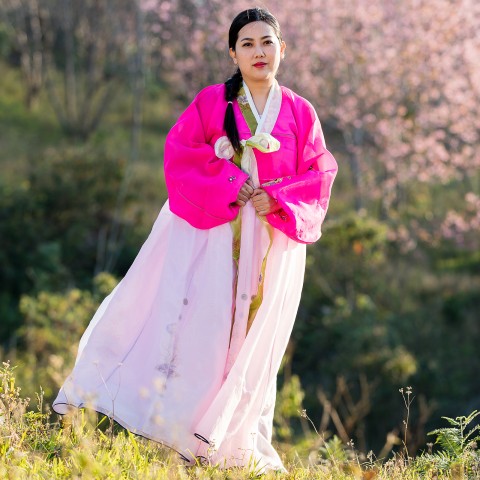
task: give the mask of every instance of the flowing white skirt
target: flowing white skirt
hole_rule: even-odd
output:
[[[162,443],[176,450],[190,461],[200,456],[224,467],[254,465],[257,470],[283,469],[282,463],[271,443],[277,373],[291,333],[301,294],[305,263],[305,247],[275,230],[266,268],[263,301],[247,336],[245,330],[251,297],[256,293],[261,264],[269,242],[267,231],[249,203],[242,210],[242,239],[238,272],[232,260],[232,230],[229,223],[206,231],[197,229],[171,212],[167,202],[161,211],[152,231],[125,277],[101,305],[81,339],[75,366],[52,405],[55,411],[63,415],[71,407],[89,407],[108,415],[133,432]],[[238,273],[237,296],[233,298],[233,283]]]

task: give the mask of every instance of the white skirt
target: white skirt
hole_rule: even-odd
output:
[[[168,201],[160,212],[152,231],[125,277],[102,303],[81,339],[75,366],[52,405],[56,413],[65,414],[71,406],[92,408],[109,416],[131,431],[164,444],[176,450],[189,462],[200,456],[223,467],[255,465],[258,470],[283,470],[282,462],[271,444],[277,373],[291,333],[301,294],[305,264],[305,247],[275,230],[266,266],[263,300],[249,331],[245,337],[250,301],[257,291],[261,265],[270,241],[265,225],[256,215],[250,203],[242,208],[242,234],[238,273],[232,258],[232,229],[229,223],[207,230],[196,229],[170,211]],[[233,295],[236,274],[238,275],[236,299]]]

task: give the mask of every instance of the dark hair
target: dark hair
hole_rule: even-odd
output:
[[[257,7],[255,8],[246,10],[238,14],[233,20],[229,30],[229,48],[235,50],[235,46],[238,38],[239,31],[247,24],[257,21],[263,21],[272,27],[279,41],[282,41],[282,38],[279,24],[277,20],[271,13],[266,10]],[[241,146],[237,127],[234,114],[233,105],[228,103],[224,120],[224,129],[234,149],[237,153],[241,153]],[[231,102],[236,98],[240,89],[243,80],[239,67],[233,76],[225,82],[225,98],[227,102]]]

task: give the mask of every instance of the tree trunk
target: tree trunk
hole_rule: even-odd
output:
[[[364,207],[363,194],[362,175],[360,161],[358,154],[359,147],[363,145],[364,134],[363,129],[354,127],[351,129],[345,129],[343,133],[346,146],[347,147],[349,163],[352,176],[352,181],[354,189],[354,207],[357,212]]]

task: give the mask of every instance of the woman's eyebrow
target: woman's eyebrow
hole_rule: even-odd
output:
[[[241,42],[244,41],[252,41],[255,39],[246,37],[240,40]],[[268,35],[261,37],[261,41],[262,40],[269,38],[273,38],[272,37],[271,35]]]

